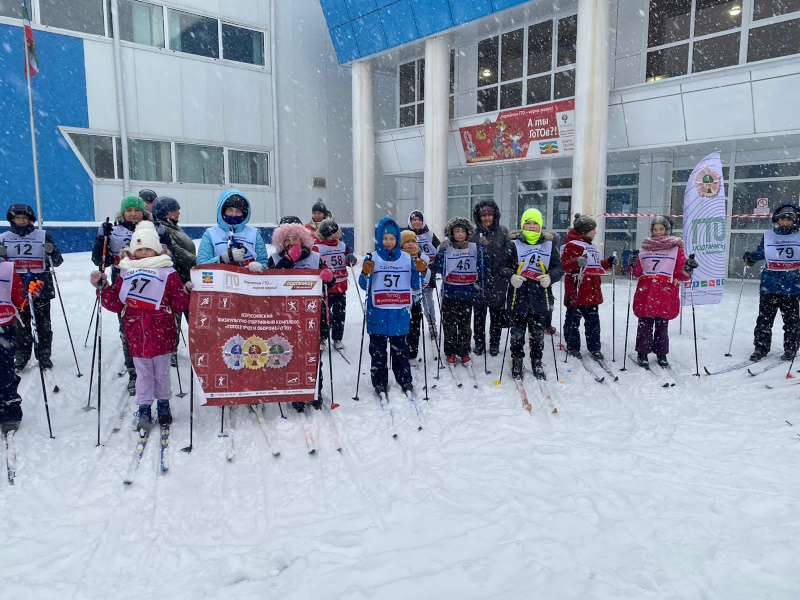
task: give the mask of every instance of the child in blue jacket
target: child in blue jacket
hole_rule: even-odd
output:
[[[208,228],[204,233],[199,246],[197,256],[197,264],[219,263],[245,266],[252,272],[262,272],[269,259],[265,244],[258,230],[247,225],[251,217],[252,209],[250,202],[240,190],[230,189],[222,192],[219,197],[217,209],[217,226]]]
[[[376,230],[376,251],[365,258],[359,280],[359,286],[367,292],[366,328],[370,338],[369,350],[371,358],[371,381],[377,395],[388,391],[387,341],[391,352],[392,368],[396,381],[404,391],[413,391],[413,382],[409,363],[406,337],[409,332],[413,291],[421,288],[421,278],[427,270],[427,264],[421,259],[412,260],[411,256],[400,249],[400,228],[394,220],[388,217],[381,220]]]
[[[784,345],[783,360],[790,361],[795,357],[800,343],[800,222],[800,208],[796,203],[788,202],[780,205],[772,215],[773,229],[765,232],[756,250],[752,252],[746,252],[743,257],[745,264],[751,266],[761,260],[767,260],[761,275],[759,302],[759,312],[754,333],[754,343],[755,349],[749,360],[759,361],[767,355],[771,347],[773,322],[779,309],[783,317]]]

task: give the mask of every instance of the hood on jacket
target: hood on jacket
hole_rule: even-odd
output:
[[[479,230],[484,229],[481,223],[480,213],[482,208],[488,207],[492,208],[494,213],[494,220],[491,229],[497,229],[500,225],[500,218],[501,214],[498,206],[492,199],[487,199],[476,204],[473,210],[473,219],[476,226]]]
[[[797,231],[800,226],[800,208],[795,202],[785,202],[777,207],[772,216],[772,222],[777,233],[784,234],[791,234]],[[779,217],[781,213],[788,213],[793,222],[793,225],[789,227],[779,227],[778,224]]]
[[[574,228],[570,228],[564,240],[564,244],[574,241],[580,241],[592,244],[594,241]]]
[[[230,190],[225,190],[220,194],[217,207],[217,222],[219,227],[226,231],[230,231],[231,227],[237,232],[241,231],[248,223],[252,214],[252,205],[243,192],[237,189],[228,189]],[[242,223],[232,226],[227,223],[222,219],[222,207],[227,200],[234,195],[237,195],[244,199],[248,206],[248,210]]]
[[[284,251],[284,243],[287,237],[296,236],[301,240],[301,245],[310,250],[314,244],[314,239],[310,230],[301,224],[291,223],[287,223],[280,226],[273,231],[272,238],[272,242],[278,252],[281,253]]]
[[[425,221],[424,213],[418,210],[414,210],[409,214],[408,221],[408,228],[412,230],[417,234],[422,234],[428,232],[428,227]],[[414,217],[417,217],[421,219],[423,223],[423,227],[419,229],[414,229],[411,223],[411,219]]]
[[[376,229],[376,253],[384,260],[393,260],[400,256],[401,251],[400,247],[401,241],[401,235],[400,228],[396,221],[388,217],[384,217],[379,223]],[[397,238],[397,243],[393,251],[389,251],[384,247],[382,239],[385,232],[393,235]]]
[[[474,225],[464,217],[454,217],[449,220],[444,229],[444,236],[450,241],[450,245],[455,248],[466,248],[474,235],[476,230]],[[455,242],[452,236],[453,230],[456,227],[461,227],[465,229],[467,234],[463,243]]]

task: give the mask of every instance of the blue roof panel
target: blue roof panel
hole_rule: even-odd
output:
[[[460,25],[483,17],[492,13],[493,9],[490,0],[472,0],[469,2],[452,2],[450,6],[454,25]]]
[[[332,29],[349,21],[350,19],[345,4],[344,0],[329,0],[322,3],[323,12],[329,29]]]
[[[351,24],[348,22],[340,26],[329,30],[334,48],[340,63],[342,64],[356,60],[362,56],[359,50]]]
[[[416,27],[416,24],[409,0],[395,1],[379,11],[385,34],[388,47],[395,47],[412,41],[420,37]]]
[[[352,22],[353,29],[359,49],[362,55],[371,55],[385,50],[388,46],[380,16],[378,12],[372,12]]]
[[[375,0],[345,0],[350,18],[353,20],[375,11],[378,8],[376,4]]]
[[[448,0],[411,0],[412,9],[414,13],[417,24],[417,28],[421,37],[426,37],[433,34],[453,27],[453,21]]]

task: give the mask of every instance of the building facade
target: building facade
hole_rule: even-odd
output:
[[[283,215],[294,214],[307,222],[314,202],[320,197],[345,227],[352,223],[350,117],[350,69],[337,63],[318,1],[273,2],[269,0],[28,0],[41,72],[32,78],[44,223],[66,250],[88,250],[100,220],[114,218],[125,190],[153,189],[160,195],[174,196],[181,204],[181,224],[197,237],[201,229],[216,222],[215,211],[220,190],[233,187],[242,189],[254,205],[251,224],[270,230]],[[4,125],[0,134],[0,179],[7,202],[35,203],[20,1],[0,1],[0,101]],[[118,51],[115,45],[113,5],[118,6]],[[123,161],[123,136],[127,141],[127,161]],[[117,73],[121,76],[121,94],[117,94]]]
[[[800,92],[800,3],[796,0],[559,0],[545,2],[410,0],[390,1],[321,0],[338,60],[366,72],[371,88],[367,95],[353,84],[354,103],[372,99],[374,159],[374,187],[362,189],[355,178],[356,224],[359,228],[359,195],[371,196],[376,209],[404,222],[411,210],[425,207],[435,213],[437,233],[451,215],[470,216],[475,202],[492,197],[502,209],[504,224],[514,228],[526,207],[540,208],[549,229],[563,233],[570,226],[574,209],[596,214],[682,214],[684,188],[693,167],[708,153],[721,151],[729,215],[753,214],[760,197],[773,209],[783,201],[800,199],[800,113],[793,105]],[[525,157],[514,149],[514,131],[500,132],[494,157],[482,156],[473,135],[493,132],[537,110],[574,111],[574,134],[532,140]],[[731,217],[728,221],[729,275],[741,276],[743,250],[754,246],[768,219]],[[648,218],[608,217],[601,221],[606,254],[636,246],[649,230]],[[586,149],[595,141],[587,127],[598,125],[605,150]],[[594,165],[596,185],[577,184]],[[588,105],[598,98],[607,98],[599,111]],[[438,214],[435,195],[445,196]],[[354,140],[359,130],[354,110]],[[355,149],[354,162],[364,159]]]

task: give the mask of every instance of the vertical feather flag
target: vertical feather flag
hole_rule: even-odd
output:
[[[25,40],[27,51],[26,55],[27,61],[25,71],[26,77],[34,77],[39,71],[38,57],[36,52],[31,24],[27,8],[27,4],[26,0],[22,0],[21,6]]]

